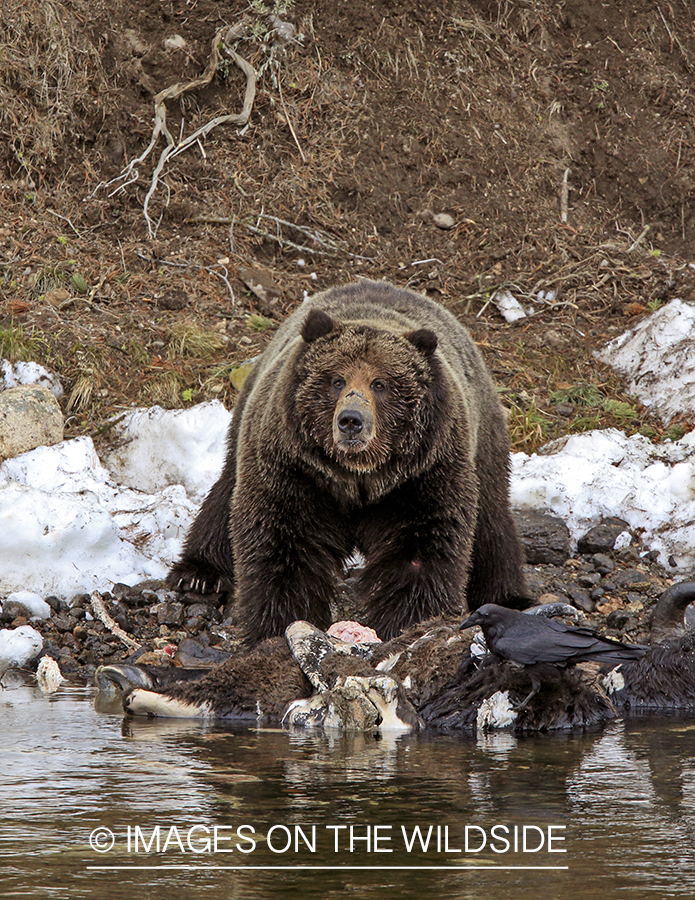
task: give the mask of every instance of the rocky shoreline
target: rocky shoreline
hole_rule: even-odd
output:
[[[240,631],[231,597],[226,594],[197,595],[172,592],[160,581],[147,581],[132,587],[116,583],[109,593],[78,594],[69,600],[45,597],[51,615],[38,619],[16,599],[4,601],[0,623],[5,630],[31,624],[43,637],[43,649],[22,668],[34,672],[42,655],[56,660],[66,681],[78,683],[92,683],[97,666],[110,663],[135,662],[167,666],[201,667],[214,665],[238,648]],[[659,597],[671,584],[688,579],[686,575],[669,573],[653,558],[656,554],[641,552],[638,538],[620,519],[609,519],[596,526],[579,541],[577,552],[570,553],[568,530],[560,520],[548,514],[523,514],[516,518],[526,547],[528,591],[536,603],[563,601],[577,609],[577,621],[613,638],[633,643],[650,643],[650,616]],[[358,613],[350,604],[349,576],[333,618],[354,618]]]

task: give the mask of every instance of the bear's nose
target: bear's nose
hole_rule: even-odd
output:
[[[341,412],[337,420],[338,428],[340,432],[348,436],[353,436],[360,433],[363,430],[365,422],[363,414],[359,410],[353,409],[346,409]]]

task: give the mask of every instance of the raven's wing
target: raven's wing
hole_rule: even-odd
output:
[[[587,649],[586,638],[578,636],[566,635],[550,628],[532,628],[519,624],[504,630],[494,643],[494,653],[524,665],[534,665],[542,662],[564,665],[578,653]]]
[[[517,622],[503,631],[494,642],[494,649],[496,653],[523,665],[534,665],[540,663],[552,663],[558,665],[566,665],[576,662],[593,660],[616,665],[625,660],[640,658],[647,650],[636,645],[627,645],[611,639],[603,639],[590,630],[582,627],[566,626],[561,623],[533,621],[527,623]]]

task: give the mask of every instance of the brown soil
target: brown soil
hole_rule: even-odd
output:
[[[638,0],[628,6],[592,0],[441,0],[437,5],[404,0],[299,0],[279,18],[295,24],[298,37],[282,45],[261,0],[6,0],[0,11],[0,357],[39,359],[59,372],[67,391],[68,434],[104,434],[109,418],[132,405],[182,406],[213,397],[233,405],[232,369],[258,352],[279,320],[309,292],[361,276],[384,278],[435,296],[463,320],[481,346],[510,407],[513,446],[528,450],[563,433],[610,425],[659,437],[668,432],[624,393],[620,380],[593,360],[592,350],[671,297],[695,298],[695,55],[695,8],[689,0]],[[146,150],[153,133],[154,95],[168,86],[201,77],[210,59],[213,38],[223,26],[240,26],[234,48],[259,74],[248,126],[221,124],[166,164],[144,212],[163,138],[125,181],[118,175]],[[241,112],[246,78],[224,49],[213,80],[166,102],[167,123],[175,141],[220,116]],[[505,286],[536,315],[512,326],[505,323],[489,298]],[[259,296],[247,288],[262,268],[272,286]],[[562,221],[562,185],[567,171],[567,222]],[[454,227],[438,228],[433,216],[450,214]],[[184,39],[179,50],[163,43],[176,34]]]

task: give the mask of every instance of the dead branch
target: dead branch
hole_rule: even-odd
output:
[[[351,258],[372,261],[372,257],[362,256],[349,251],[345,242],[320,229],[296,224],[280,218],[263,213],[258,213],[253,216],[240,219],[229,216],[201,215],[188,218],[185,222],[196,224],[218,224],[241,225],[251,233],[275,241],[281,248],[288,247],[303,253],[329,257],[333,257],[345,255]],[[311,246],[295,243],[282,235],[282,226],[292,229],[312,241]],[[275,224],[273,231],[260,225],[262,220]]]
[[[231,285],[229,281],[229,273],[225,265],[219,264],[223,271],[222,273],[218,272],[215,266],[206,266],[196,263],[183,262],[160,259],[156,260],[152,257],[138,252],[137,256],[151,264],[163,265],[177,268],[194,269],[207,272],[219,278],[225,284],[229,291],[232,303],[235,304],[235,296]]]
[[[128,647],[133,651],[141,649],[141,645],[127,634],[115,621],[108,613],[104,604],[101,594],[95,590],[90,595],[90,603],[93,611],[97,619],[102,622],[107,629],[116,636]]]
[[[568,221],[568,208],[569,186],[568,180],[570,172],[570,168],[566,168],[564,174],[561,185],[560,199],[561,213],[561,222],[566,225]]]
[[[217,30],[212,42],[210,57],[207,67],[202,75],[188,82],[179,82],[159,92],[154,99],[155,116],[152,136],[148,145],[140,156],[130,162],[117,177],[101,186],[108,188],[117,185],[109,196],[122,192],[139,177],[138,168],[150,156],[162,135],[166,142],[153,171],[150,185],[143,204],[143,210],[150,238],[155,237],[159,223],[154,225],[149,213],[149,204],[159,185],[160,176],[168,162],[174,157],[197,144],[215,128],[229,123],[242,128],[248,122],[255,97],[256,85],[256,73],[254,68],[231,47],[231,43],[239,37],[239,30],[226,26]],[[185,93],[206,85],[212,81],[221,60],[221,49],[243,71],[247,79],[243,106],[240,113],[217,116],[184,139],[175,140],[168,129],[166,101],[178,98]]]

